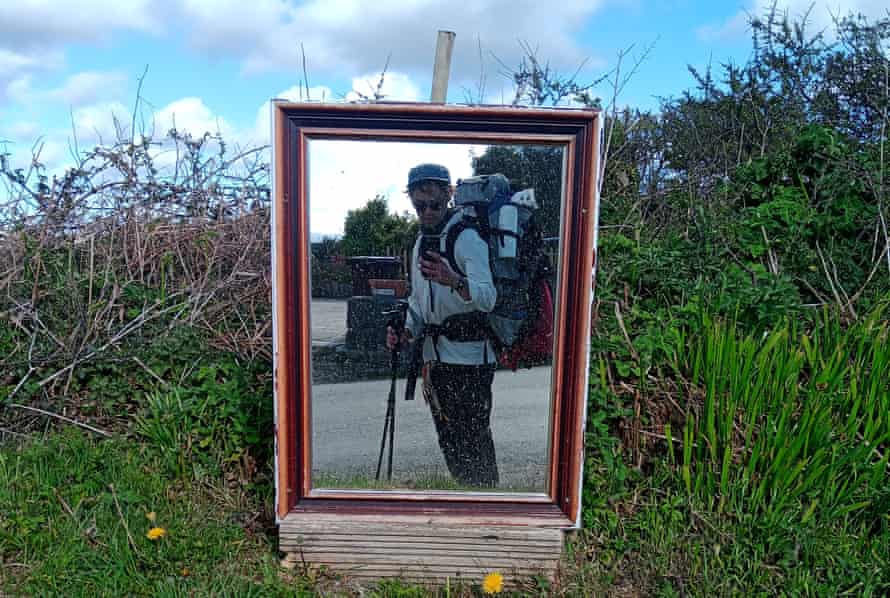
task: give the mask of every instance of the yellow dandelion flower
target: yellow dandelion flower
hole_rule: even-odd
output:
[[[166,536],[167,532],[164,528],[158,527],[153,527],[147,532],[146,537],[151,540],[154,541]]]
[[[500,593],[503,588],[503,576],[499,573],[493,572],[486,575],[482,583],[482,589],[485,594],[493,594]]]
[[[156,519],[156,513],[154,511],[146,513],[146,517],[148,521],[154,523]]]

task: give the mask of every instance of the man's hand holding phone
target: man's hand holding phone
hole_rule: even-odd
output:
[[[421,273],[424,278],[451,288],[456,287],[461,278],[457,274],[451,267],[447,260],[442,257],[439,253],[431,251],[420,257],[420,267]]]

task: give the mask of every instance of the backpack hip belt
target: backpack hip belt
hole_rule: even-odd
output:
[[[452,342],[466,342],[488,340],[490,337],[489,326],[486,314],[477,311],[463,314],[457,314],[445,318],[441,324],[425,324],[423,330],[424,336],[431,336],[435,345],[438,337],[443,336]]]
[[[477,311],[446,317],[441,324],[424,324],[423,335],[428,336],[432,339],[433,350],[437,361],[442,361],[438,348],[438,340],[441,335],[453,342],[462,342],[485,341],[494,339],[486,314]],[[488,364],[488,345],[485,344],[483,354],[483,363]]]

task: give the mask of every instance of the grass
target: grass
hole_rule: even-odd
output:
[[[828,595],[883,596],[890,592],[890,533],[876,533],[866,524],[842,519],[805,527],[791,522],[771,528],[755,514],[721,512],[687,494],[682,479],[664,465],[647,475],[636,473],[623,494],[590,507],[588,525],[570,545],[560,589],[567,595],[694,596],[823,596]],[[595,477],[588,474],[588,491],[597,491],[608,497],[611,481],[604,466]]]
[[[690,373],[685,396],[687,415],[678,459],[687,494],[709,503],[716,511],[755,516],[766,526],[825,524],[848,519],[851,525],[870,522],[886,530],[890,504],[890,331],[881,308],[864,321],[843,331],[829,318],[807,335],[789,324],[779,327],[761,339],[740,335],[719,321],[709,324],[702,335],[687,345],[686,363],[677,369]]]
[[[595,588],[601,593],[627,587],[644,595],[836,595],[883,596],[890,591],[890,327],[880,305],[867,317],[845,328],[830,314],[806,329],[789,322],[757,336],[744,333],[731,324],[704,318],[699,326],[678,334],[658,377],[643,381],[636,392],[653,395],[652,406],[672,404],[680,412],[657,420],[655,411],[634,421],[649,428],[655,441],[633,448],[608,442],[600,419],[594,415],[594,425],[585,488],[584,532],[575,552],[575,575],[567,578],[568,586]],[[592,395],[604,405],[603,397],[612,393],[604,359]],[[646,454],[643,468],[633,469],[626,464],[622,450]]]
[[[545,580],[519,580],[527,595],[587,596],[890,595],[890,327],[880,308],[854,325],[843,328],[830,316],[806,331],[788,323],[756,337],[714,320],[678,335],[658,378],[641,389],[661,402],[667,389],[681,417],[641,421],[655,436],[636,450],[646,455],[636,468],[626,456],[634,448],[618,441],[601,417],[607,402],[591,404],[583,504],[583,529],[568,543],[558,582],[551,587]],[[453,585],[435,590],[390,579],[364,589],[331,573],[281,570],[272,518],[269,473],[242,480],[225,460],[202,454],[192,420],[208,428],[206,450],[228,454],[232,447],[215,439],[228,420],[205,418],[205,394],[221,402],[232,393],[219,391],[148,401],[130,439],[96,440],[71,429],[19,447],[0,447],[0,594],[48,596],[300,596],[333,595],[388,597],[417,596],[479,596],[478,584]],[[612,391],[606,362],[600,362],[590,395],[595,402]],[[166,529],[166,535],[154,542],[145,536],[152,524]],[[194,467],[195,457],[219,463],[219,467]],[[330,487],[356,480],[328,480]]]
[[[47,441],[0,452],[0,590],[16,595],[53,596],[182,596],[186,595],[279,596],[309,595],[302,582],[286,583],[280,577],[273,541],[255,517],[269,508],[243,492],[215,483],[187,483],[168,479],[152,466],[142,447],[118,440],[96,442],[70,430]],[[166,536],[154,542],[145,536],[153,525],[166,529]],[[154,524],[146,516],[153,511],[156,515]]]
[[[334,576],[287,573],[279,569],[274,530],[256,516],[268,513],[268,489],[260,487],[249,493],[222,483],[171,481],[145,449],[119,440],[95,441],[72,430],[41,443],[0,452],[0,590],[15,595],[56,596],[274,596],[361,595],[380,597],[427,596],[478,596],[478,589],[465,584],[434,590],[393,580],[362,589]],[[775,595],[778,589],[788,595],[884,595],[890,588],[890,536],[847,518],[821,525],[766,527],[755,514],[719,512],[710,505],[687,495],[682,478],[666,462],[647,475],[631,469],[622,488],[614,489],[615,472],[595,457],[587,464],[585,528],[569,543],[559,583],[548,591],[542,580],[523,580],[527,595],[599,596],[603,595],[676,596]],[[152,525],[164,527],[168,535],[153,543],[144,535]],[[156,512],[154,524],[145,515]]]
[[[273,596],[290,597],[339,595],[381,597],[429,596],[434,590],[393,580],[362,588],[348,580],[324,571],[287,571],[281,567],[271,510],[271,489],[266,483],[245,489],[235,481],[173,478],[152,448],[118,439],[98,440],[84,436],[76,429],[68,429],[40,443],[0,447],[0,595],[87,597],[112,596]],[[458,597],[478,594],[467,582],[453,583],[439,595]],[[167,533],[157,540],[148,539],[147,532],[156,525]]]

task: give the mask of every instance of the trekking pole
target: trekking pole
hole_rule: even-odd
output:
[[[387,471],[387,480],[392,480],[392,470],[394,443],[396,385],[398,373],[398,368],[401,338],[401,333],[404,326],[404,316],[408,306],[399,302],[395,310],[383,313],[392,317],[386,325],[392,328],[398,340],[391,351],[390,357],[391,373],[391,383],[387,401],[384,426],[375,476],[375,480],[379,480],[383,459],[383,455],[388,442]]]
[[[384,450],[387,444],[387,436],[388,438],[387,480],[391,480],[392,476],[392,469],[394,438],[395,416],[395,397],[397,373],[399,354],[398,343],[395,348],[391,351],[391,384],[387,402],[387,407],[385,417],[385,422],[382,436],[375,479],[379,481],[383,457]]]

